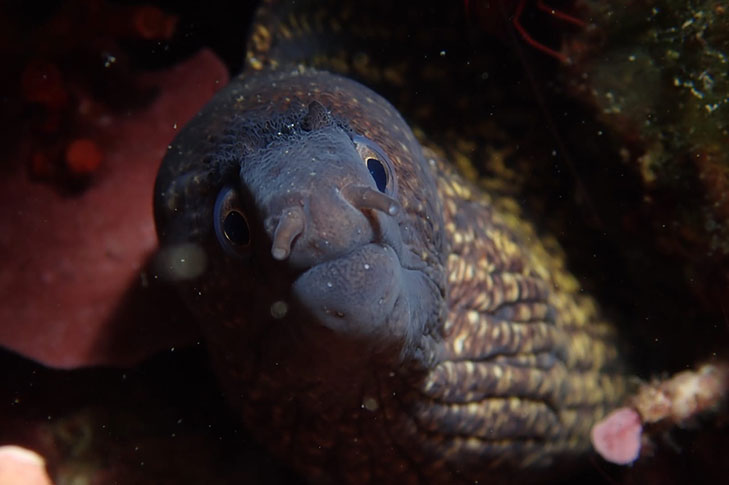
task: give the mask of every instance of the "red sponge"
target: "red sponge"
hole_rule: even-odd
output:
[[[91,187],[79,194],[65,194],[31,178],[28,170],[17,170],[0,176],[0,345],[49,366],[64,368],[102,364],[123,365],[134,363],[156,351],[178,344],[183,331],[177,321],[167,317],[173,307],[151,295],[152,275],[145,275],[144,267],[157,245],[152,209],[153,189],[157,168],[177,130],[200,109],[216,90],[226,84],[229,75],[223,63],[210,51],[202,51],[190,59],[168,70],[139,76],[139,82],[156,87],[160,95],[146,108],[107,119],[94,143],[82,140],[72,143],[66,158],[76,172],[96,171]],[[100,164],[103,150],[104,164]]]

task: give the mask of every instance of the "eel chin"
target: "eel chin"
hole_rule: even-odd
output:
[[[377,348],[391,345],[402,338],[407,328],[410,317],[408,294],[403,289],[406,278],[398,256],[390,245],[371,243],[359,247],[342,257],[321,263],[305,271],[294,283],[293,292],[299,303],[310,312],[321,325],[344,337],[360,340]]]

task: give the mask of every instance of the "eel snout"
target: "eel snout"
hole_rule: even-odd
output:
[[[296,239],[303,235],[297,246],[305,252],[307,248],[314,249],[316,253],[302,258],[309,259],[325,255],[327,246],[345,249],[361,242],[361,236],[373,234],[373,228],[364,226],[371,225],[370,219],[375,220],[378,226],[388,226],[387,221],[378,220],[382,217],[395,216],[400,209],[397,200],[366,185],[348,184],[340,192],[344,202],[349,203],[350,208],[338,201],[324,201],[320,204],[316,202],[308,204],[309,210],[305,210],[307,204],[290,206],[282,210],[273,230],[271,254],[275,260],[287,260],[293,249],[293,244]],[[329,224],[327,220],[336,220],[340,221],[336,230],[328,234],[326,230],[316,231]],[[312,213],[311,208],[323,205],[326,213],[321,215]],[[378,211],[380,215],[368,215],[368,211]],[[308,227],[311,234],[304,234]],[[316,219],[321,216],[325,221]],[[335,214],[338,209],[341,214]],[[270,221],[269,226],[275,225]],[[300,254],[297,259],[301,259]]]
[[[401,245],[396,217],[400,209],[398,201],[390,195],[381,192],[354,176],[338,178],[337,182],[305,187],[295,191],[287,191],[278,196],[274,194],[269,199],[266,210],[270,214],[265,220],[265,227],[271,242],[271,255],[274,259],[287,262],[293,269],[304,270],[324,262],[345,256],[357,248],[373,242],[388,244],[398,251]]]

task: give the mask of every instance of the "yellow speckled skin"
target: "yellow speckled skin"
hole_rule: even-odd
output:
[[[523,219],[513,199],[491,197],[460,177],[437,148],[418,141],[395,109],[379,96],[351,80],[290,63],[278,55],[267,57],[277,39],[293,39],[321,28],[324,18],[310,22],[293,15],[273,27],[260,19],[271,19],[271,11],[265,8],[254,26],[247,70],[224,90],[177,136],[164,162],[157,181],[156,218],[162,246],[193,243],[204,250],[207,269],[200,278],[180,284],[204,327],[227,396],[257,438],[313,483],[506,483],[544,480],[588,452],[590,426],[623,399],[628,385],[619,361],[613,329],[567,269],[557,243],[536,234],[534,227]],[[391,322],[386,333],[343,335],[324,327],[307,308],[300,308],[288,289],[299,275],[269,257],[270,241],[261,235],[261,252],[254,252],[255,265],[244,266],[224,255],[211,233],[210,218],[215,197],[222,185],[213,153],[220,153],[221,136],[238,116],[276,117],[289,110],[302,110],[315,100],[355,133],[377,143],[393,163],[401,212],[391,218],[367,215],[376,227],[395,220],[404,244],[396,259],[403,269],[402,284],[417,282],[415,294],[404,291],[412,320]],[[264,233],[265,207],[256,197],[276,187],[250,187],[257,214],[248,214],[253,230]],[[266,150],[256,147],[231,159],[254,164]],[[282,300],[291,306],[283,319],[269,310]],[[334,23],[327,30],[343,29]]]
[[[588,436],[591,425],[619,402],[626,392],[626,380],[619,372],[613,327],[601,318],[593,299],[580,293],[579,284],[565,268],[558,248],[547,249],[537,236],[533,227],[521,218],[516,204],[510,199],[494,200],[457,176],[435,153],[426,149],[425,154],[437,170],[439,192],[443,201],[445,225],[449,247],[447,263],[449,312],[444,331],[447,336],[441,362],[428,374],[423,384],[423,393],[433,399],[418,407],[417,421],[426,429],[437,431],[439,421],[453,421],[460,437],[444,439],[450,441],[448,453],[464,453],[478,457],[488,456],[496,463],[512,461],[518,468],[550,463],[556,455],[582,452],[588,448]]]

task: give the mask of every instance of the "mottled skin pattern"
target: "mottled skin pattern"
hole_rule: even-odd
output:
[[[245,73],[220,92],[172,143],[157,179],[155,213],[163,254],[171,254],[161,271],[178,282],[191,308],[199,317],[226,394],[256,437],[313,483],[407,483],[504,482],[542,479],[589,450],[589,427],[622,399],[626,391],[611,326],[601,318],[592,298],[581,294],[578,282],[566,271],[559,248],[553,243],[543,244],[511,200],[490,197],[463,180],[436,151],[423,147],[391,104],[360,84],[332,74],[301,67]],[[376,187],[352,142],[359,135],[377,144],[392,163],[399,211],[395,215],[348,202],[345,186]],[[213,230],[214,204],[223,187],[232,187],[251,230],[251,243],[238,256],[225,251]],[[306,228],[292,241],[289,256],[279,260],[270,254],[277,226],[291,208],[302,209]],[[312,100],[328,110],[324,116],[311,106]]]

